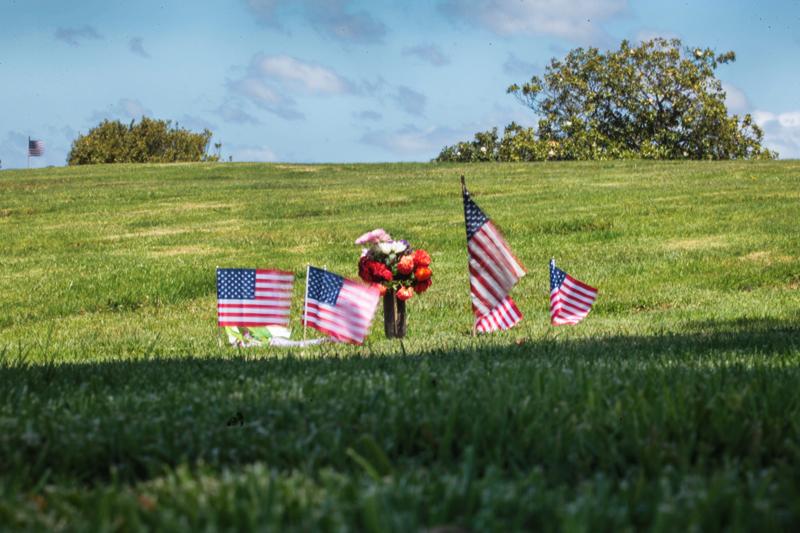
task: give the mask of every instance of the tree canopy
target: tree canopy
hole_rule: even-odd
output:
[[[143,117],[138,124],[133,121],[127,125],[117,121],[105,120],[84,135],[80,135],[73,143],[68,158],[68,165],[111,163],[140,163],[153,162],[157,163],[211,160],[218,160],[217,156],[206,153],[213,132],[206,129],[198,133],[172,125],[171,121],[160,120]]]
[[[735,61],[734,51],[716,54],[712,49],[684,48],[679,39],[656,38],[634,46],[624,40],[618,49],[604,52],[596,48],[575,48],[561,60],[553,58],[542,76],[534,75],[527,83],[510,85],[506,90],[535,113],[538,119],[538,128],[525,128],[513,122],[505,128],[503,138],[499,140],[496,129],[476,134],[475,140],[443,148],[436,161],[531,161],[551,159],[574,160],[631,158],[666,159],[741,159],[774,158],[778,154],[762,147],[763,133],[748,113],[743,116],[729,115],[725,102],[725,91],[714,73],[719,66]]]

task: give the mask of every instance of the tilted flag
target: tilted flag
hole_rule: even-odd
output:
[[[550,302],[551,325],[575,325],[583,320],[589,313],[598,293],[597,289],[589,286],[573,278],[555,266],[555,259],[550,260],[550,283],[551,287]]]
[[[294,277],[292,273],[275,270],[247,269],[217,269],[218,325],[223,327],[230,326],[245,327],[278,326],[288,327]]]
[[[480,332],[488,332],[509,329],[522,319],[522,315],[509,295],[511,289],[525,274],[525,270],[516,258],[500,232],[470,197],[462,178],[462,186],[468,250],[471,295],[473,311],[476,317],[475,329]]]
[[[42,156],[44,152],[44,145],[43,141],[39,140],[35,140],[29,139],[28,144],[28,157],[35,157]]]
[[[338,340],[358,344],[362,344],[367,335],[381,295],[377,289],[344,278],[324,270],[309,266],[307,273],[307,283],[303,317],[304,323]]]

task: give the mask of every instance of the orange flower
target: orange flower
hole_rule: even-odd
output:
[[[431,259],[429,254],[425,250],[419,249],[414,252],[414,261],[415,267],[428,267],[431,263]]]
[[[432,283],[432,279],[426,279],[428,280],[418,282],[414,285],[414,289],[417,294],[420,294],[424,292],[430,287]]]
[[[396,294],[398,299],[404,301],[408,300],[413,297],[414,293],[414,289],[410,287],[401,287]]]
[[[417,281],[426,281],[431,277],[432,273],[431,269],[427,267],[419,267],[415,269],[414,276]]]
[[[397,270],[399,274],[404,275],[408,275],[412,273],[415,265],[414,256],[410,255],[404,255],[397,264]]]

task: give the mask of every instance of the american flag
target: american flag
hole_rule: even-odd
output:
[[[379,290],[344,278],[324,270],[309,266],[303,317],[304,323],[338,340],[358,344],[362,344],[368,332],[380,298]]]
[[[39,140],[35,140],[29,139],[28,146],[28,157],[35,157],[42,156],[44,152],[44,145],[43,141]]]
[[[271,325],[288,327],[293,282],[294,278],[292,273],[275,270],[247,269],[217,269],[218,326],[258,327]]]
[[[550,260],[550,282],[551,286],[550,303],[551,325],[575,325],[583,320],[589,313],[598,293],[597,289],[589,286],[584,283],[573,278],[555,266],[555,260]]]
[[[509,296],[510,290],[525,274],[525,270],[514,256],[502,235],[489,219],[472,200],[462,179],[462,188],[466,226],[472,306],[476,318],[475,329],[480,332],[488,332],[509,329],[522,319],[522,314]]]

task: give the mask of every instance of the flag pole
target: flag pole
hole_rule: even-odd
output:
[[[303,311],[303,341],[307,340],[306,339],[307,321],[306,312],[307,300],[309,279],[310,267],[310,263],[307,263],[306,282],[304,298]]]
[[[467,197],[467,193],[464,174],[463,176],[463,173],[460,177],[461,186],[462,192],[462,199]],[[474,337],[476,336],[476,329],[477,325],[475,321],[473,319],[473,325],[471,331],[471,336]]]

